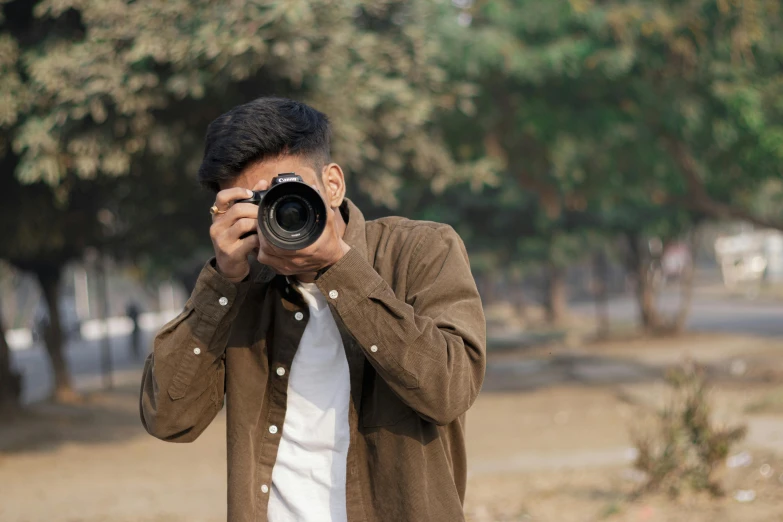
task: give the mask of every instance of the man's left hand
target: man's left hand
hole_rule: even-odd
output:
[[[262,233],[258,229],[260,244],[257,258],[259,262],[270,267],[278,274],[289,276],[303,274],[313,274],[336,263],[350,250],[350,246],[343,240],[338,228],[334,210],[327,205],[327,221],[324,231],[316,242],[304,249],[293,251],[278,248],[268,243]]]

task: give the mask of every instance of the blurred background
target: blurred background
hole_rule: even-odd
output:
[[[783,494],[783,18],[779,0],[313,0],[265,1],[243,0],[0,0],[0,496],[0,521],[217,521],[225,519],[225,421],[222,414],[193,445],[169,445],[147,436],[139,421],[137,401],[141,369],[156,329],[179,312],[210,252],[208,208],[214,198],[195,183],[207,123],[231,107],[263,95],[281,95],[307,102],[330,116],[334,126],[334,158],[346,171],[350,197],[370,218],[393,214],[450,223],[465,240],[488,320],[488,367],[484,390],[468,416],[469,481],[465,512],[469,521],[755,521],[780,519]]]

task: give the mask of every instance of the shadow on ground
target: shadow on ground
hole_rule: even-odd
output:
[[[0,460],[3,454],[27,452],[44,452],[53,451],[63,444],[70,443],[91,445],[115,442],[144,434],[138,410],[139,385],[125,385],[108,392],[95,393],[86,395],[83,404],[56,404],[48,401],[34,404],[12,418],[3,419],[0,425]]]
[[[684,351],[672,349],[668,355],[663,354],[665,345],[648,348],[631,344],[623,353],[601,353],[601,349],[578,350],[555,346],[530,350],[526,348],[489,353],[482,393],[522,392],[526,393],[549,388],[566,387],[580,388],[652,383],[661,380],[671,365],[680,360]],[[95,445],[120,441],[145,435],[138,411],[138,397],[141,370],[129,370],[114,391],[89,394],[84,404],[64,405],[45,402],[33,404],[22,414],[14,419],[0,418],[0,454],[53,451],[65,444]],[[707,347],[696,353],[707,361],[705,368],[713,382],[723,384],[739,384],[783,382],[783,364],[776,347],[760,352],[744,341],[719,352],[710,339],[702,343]],[[743,371],[738,376],[734,370],[738,352],[742,354]],[[693,348],[696,340],[677,340],[675,348],[683,343]],[[638,356],[649,353],[658,355],[644,359]]]
[[[554,350],[549,357],[516,355],[509,352],[488,355],[486,375],[482,392],[498,392],[531,391],[558,386],[606,386],[628,384],[640,384],[663,379],[667,370],[673,367],[672,363],[650,363],[629,357],[573,352],[564,354]],[[783,376],[783,369],[772,367],[768,357],[748,356],[743,359],[741,373],[736,373],[736,357],[722,358],[704,363],[696,359],[704,368],[709,379],[715,383],[741,383],[745,384],[779,382]]]
[[[533,358],[489,357],[483,392],[514,391],[533,391],[543,388],[561,385],[578,385],[591,386],[646,382],[661,378],[666,368],[651,365],[625,358],[579,354],[558,354],[545,358]]]

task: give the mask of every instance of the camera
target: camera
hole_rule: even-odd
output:
[[[253,197],[236,201],[233,203],[252,203],[258,205],[258,214],[259,228],[268,242],[276,247],[287,250],[300,250],[314,243],[321,235],[326,225],[326,206],[319,192],[304,182],[300,175],[293,173],[283,173],[276,176],[272,181],[269,189],[265,191],[253,191]]]

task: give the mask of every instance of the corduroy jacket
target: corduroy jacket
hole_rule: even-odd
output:
[[[314,282],[326,298],[341,333],[350,372],[349,426],[351,434],[346,473],[346,503],[349,522],[458,522],[464,520],[462,507],[466,486],[465,414],[481,389],[485,368],[485,319],[463,242],[449,225],[392,217],[366,222],[358,208],[347,199],[340,210],[348,223],[343,240],[352,247],[341,260],[323,272]],[[182,313],[159,331],[145,366],[141,387],[140,406],[142,423],[149,433],[165,441],[186,442],[195,440],[226,404],[227,414],[228,522],[265,522],[272,474],[286,413],[287,377],[309,317],[308,308],[286,277],[276,275],[270,268],[254,262],[249,279],[231,284],[215,270],[214,259],[206,264]]]

